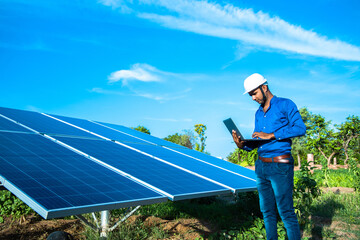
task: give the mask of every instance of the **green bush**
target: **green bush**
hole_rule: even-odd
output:
[[[303,227],[309,223],[310,209],[312,202],[316,198],[320,195],[320,191],[316,181],[315,181],[314,177],[309,168],[309,165],[306,161],[301,167],[300,171],[297,172],[294,178],[294,203],[295,211],[298,217],[299,224]]]
[[[3,217],[6,216],[12,216],[17,219],[32,212],[33,212],[33,210],[25,204],[18,198],[9,191],[5,190],[1,191],[0,192],[0,207],[1,205],[0,212],[0,224],[4,221]]]

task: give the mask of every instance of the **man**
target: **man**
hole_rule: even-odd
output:
[[[293,179],[294,175],[293,164],[293,159],[291,155],[291,138],[299,136],[305,135],[306,129],[298,110],[296,106],[291,100],[274,96],[270,91],[266,79],[259,74],[255,73],[245,79],[244,84],[246,90],[244,94],[248,93],[254,101],[258,102],[260,106],[255,115],[255,128],[252,138],[271,139],[270,141],[258,146],[258,159],[255,164],[255,171],[257,179],[257,186],[259,194],[260,206],[263,216],[267,235],[267,239],[277,239],[277,221],[276,206],[287,231],[288,238],[291,240],[301,238],[298,221],[293,206]],[[252,150],[252,145],[246,146],[246,142],[242,141],[234,130],[232,134],[237,147],[247,150]]]

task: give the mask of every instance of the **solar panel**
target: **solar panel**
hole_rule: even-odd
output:
[[[256,186],[254,172],[239,166],[187,148],[119,125],[107,124],[85,120],[0,107],[0,146],[0,180],[6,188],[10,190],[46,218],[110,209],[146,204],[163,201],[167,198],[177,200],[216,195],[234,192],[255,190]],[[14,133],[23,131],[28,133]]]
[[[196,176],[192,174],[155,159],[151,157],[138,152],[110,141],[76,138],[63,137],[55,136],[56,139],[77,149],[101,161],[125,172],[136,178],[141,180],[158,189],[161,189],[162,193],[166,195],[172,200],[180,200],[184,199],[208,196],[218,194],[230,193],[230,190],[219,185]]]
[[[11,119],[35,130],[41,133],[66,135],[77,136],[89,137],[96,138],[95,136],[90,134],[86,132],[60,122],[48,117],[36,112],[20,110],[0,107],[0,114],[1,114]]]
[[[114,209],[137,205],[149,204],[159,202],[166,201],[166,197],[152,190],[129,179],[65,148],[40,135],[31,133],[22,133],[0,132],[0,165],[1,181],[5,187],[15,194],[44,218],[52,218],[110,209]]]
[[[180,148],[185,149],[186,147],[164,140],[136,130],[119,125],[112,124],[99,122],[95,122],[87,120],[74,118],[55,115],[49,115],[51,116],[64,121],[96,133],[101,131],[101,135],[114,140],[136,142],[140,143],[173,147],[174,148]],[[123,133],[122,140],[118,139],[118,132]],[[128,138],[125,136],[130,136]]]
[[[136,130],[119,125],[112,124],[108,123],[96,122],[98,123],[109,128],[114,129],[129,135],[133,136],[149,143],[152,143],[157,145],[166,146],[185,149],[186,147],[155,137],[148,134],[143,133]]]
[[[0,117],[0,131],[15,131],[26,132],[30,132],[29,130],[15,123],[10,121],[3,117]]]
[[[183,147],[180,148],[176,146],[159,146],[147,141],[140,139],[136,136],[133,136],[131,131],[126,132],[117,130],[118,127],[111,128],[92,122],[85,120],[52,115],[52,116],[102,136],[106,138],[118,141],[146,153],[166,161],[177,166],[215,181],[226,186],[235,192],[247,190],[250,188],[254,188],[255,176],[254,171],[248,169],[219,159],[206,154]],[[125,127],[121,127],[123,130]]]

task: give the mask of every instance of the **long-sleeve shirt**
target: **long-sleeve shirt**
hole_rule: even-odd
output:
[[[302,120],[301,116],[294,102],[289,99],[273,96],[270,102],[270,105],[266,112],[263,111],[263,107],[260,106],[255,115],[255,127],[254,132],[274,133],[275,138],[269,142],[265,143],[258,147],[258,155],[262,157],[274,157],[286,154],[291,154],[291,145],[292,143],[291,138],[300,136],[305,135],[306,131],[306,127]],[[248,150],[252,150],[249,147]]]

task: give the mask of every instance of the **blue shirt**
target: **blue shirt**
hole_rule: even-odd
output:
[[[255,127],[254,132],[274,133],[275,139],[272,140],[258,147],[258,155],[262,157],[274,157],[286,154],[291,154],[291,145],[292,143],[291,138],[300,136],[305,135],[306,131],[306,127],[302,120],[301,116],[294,102],[289,99],[273,96],[270,102],[270,105],[266,112],[263,111],[263,107],[260,106],[255,115]]]

